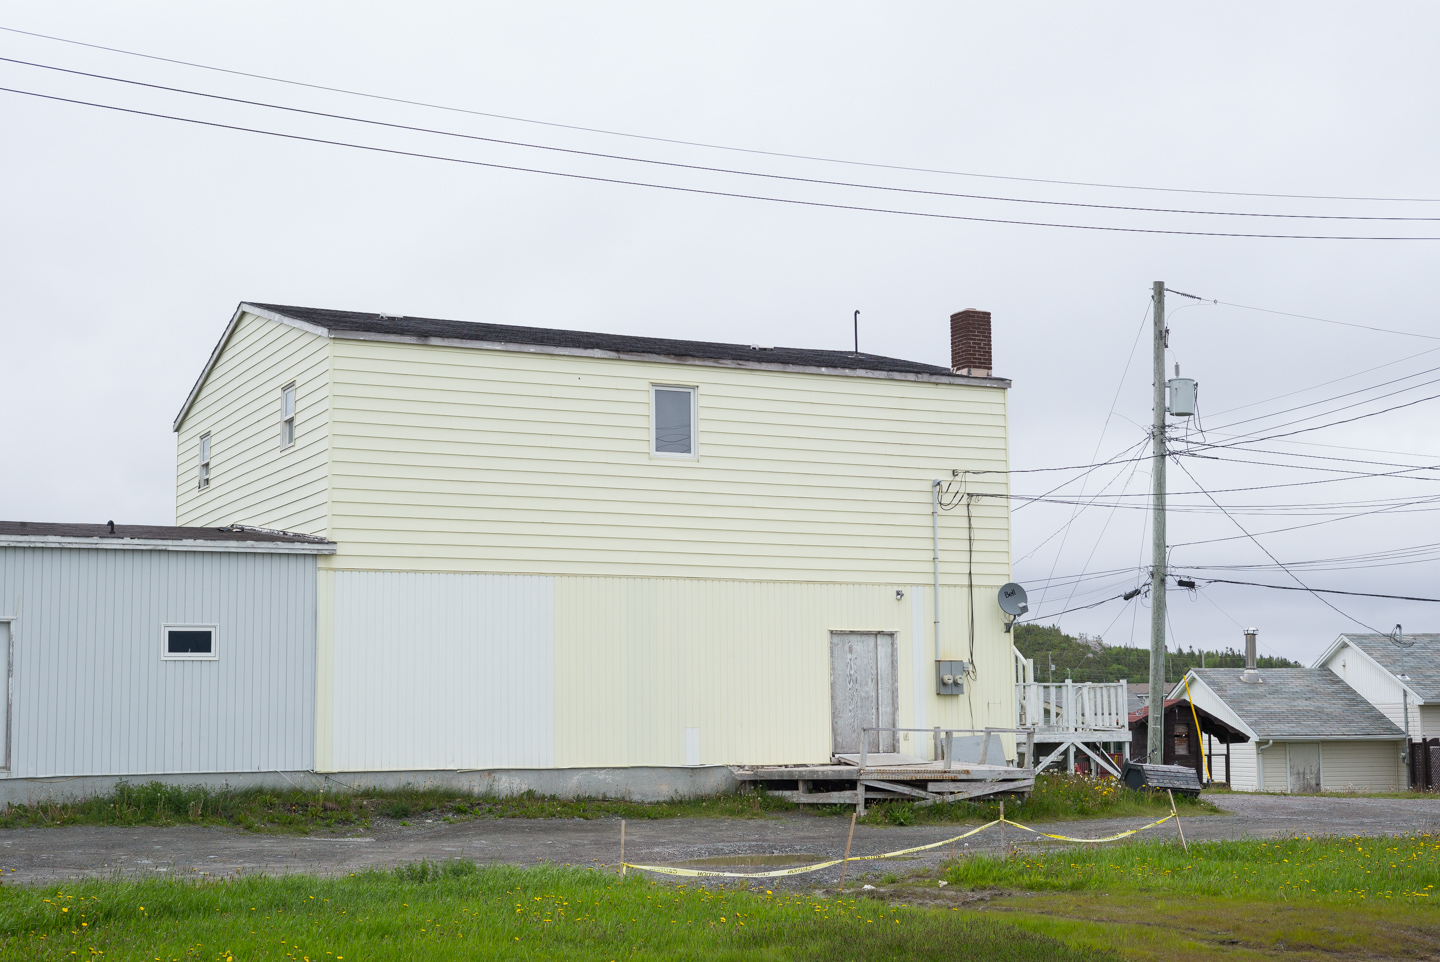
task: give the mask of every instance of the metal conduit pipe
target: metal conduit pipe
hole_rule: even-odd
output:
[[[937,479],[932,481],[932,522],[933,558],[934,625],[935,659],[939,659],[941,654],[940,643],[940,592],[938,524],[940,490],[942,482]]]

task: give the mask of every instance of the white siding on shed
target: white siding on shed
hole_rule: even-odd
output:
[[[1412,738],[1431,738],[1440,737],[1440,705],[1427,704],[1419,708],[1419,728],[1412,728]]]
[[[330,403],[329,344],[327,338],[244,312],[177,432],[177,479],[176,524],[184,526],[222,526],[236,523],[320,535],[327,535]],[[281,450],[281,389],[292,381],[296,387],[296,443]],[[207,490],[198,490],[196,477],[199,437],[208,432],[211,437],[211,481]]]
[[[1230,745],[1230,758],[1233,769],[1231,775],[1231,788],[1236,791],[1259,791],[1255,743],[1253,742],[1239,743]]]
[[[315,667],[316,567],[314,555],[252,552],[36,548],[0,548],[0,615],[11,615],[14,653],[13,776],[126,775],[309,770],[313,768]],[[168,623],[218,625],[218,660],[178,661],[161,659],[161,626]]]
[[[1257,752],[1261,761],[1259,791],[1284,793],[1289,791],[1289,774],[1286,742],[1276,742],[1262,749],[1257,746]]]
[[[1404,790],[1404,771],[1401,756],[1403,742],[1399,740],[1336,740],[1323,742],[1322,781],[1324,791],[1349,792],[1391,792]]]
[[[321,770],[347,771],[552,767],[554,763],[554,638],[552,581],[549,577],[342,571],[320,573],[330,584],[321,592],[334,598],[332,639],[321,638],[322,662],[334,666],[329,718],[321,718]]]

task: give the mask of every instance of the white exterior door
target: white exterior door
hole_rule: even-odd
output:
[[[861,749],[863,728],[896,727],[897,681],[897,655],[894,635],[889,633],[832,632],[831,640],[832,753],[858,753]],[[895,732],[869,732],[866,750],[870,752],[894,752],[896,743]]]
[[[1321,792],[1321,746],[1317,743],[1307,743],[1295,742],[1288,745],[1287,752],[1289,771],[1289,789],[1290,793],[1311,794]]]

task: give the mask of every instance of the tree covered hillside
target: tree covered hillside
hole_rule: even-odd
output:
[[[1018,624],[1013,629],[1014,644],[1026,657],[1034,660],[1036,681],[1063,681],[1067,676],[1078,682],[1096,682],[1126,680],[1132,683],[1147,683],[1149,675],[1149,649],[1107,646],[1102,639],[1068,635],[1057,626]],[[1168,682],[1178,681],[1191,667],[1221,667],[1244,668],[1244,652],[1233,648],[1199,651],[1192,649],[1168,652],[1166,678]],[[1257,668],[1302,667],[1297,663],[1283,658],[1263,656],[1257,658]]]

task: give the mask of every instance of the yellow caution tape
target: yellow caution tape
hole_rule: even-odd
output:
[[[1043,837],[1064,841],[1086,843],[1096,843],[1116,841],[1160,825],[1176,816],[1172,814],[1165,816],[1161,819],[1143,826],[1114,835],[1105,837],[1089,838],[1081,838],[1044,833],[1008,819],[1004,820],[1007,824]]]
[[[957,836],[932,843],[875,855],[851,856],[847,861],[879,860],[891,858],[942,847],[975,835],[1002,822],[1036,835],[1062,841],[1085,843],[1113,842],[1157,826],[1177,816],[1170,814],[1154,822],[1111,836],[1096,838],[1081,838],[1045,833],[1009,819],[997,819]],[[811,865],[765,872],[747,873],[716,871],[623,863],[626,868],[676,876],[693,877],[756,878],[775,878],[810,873],[842,864],[848,859],[840,858]]]
[[[841,858],[807,866],[756,873],[741,873],[688,869],[665,866],[650,866],[625,863],[627,868],[672,875],[742,878],[770,878],[809,873],[838,865],[848,860]],[[995,820],[963,834],[937,842],[877,855],[863,856],[851,856],[848,861],[872,860],[889,858],[940,847],[972,836],[1000,822]]]

